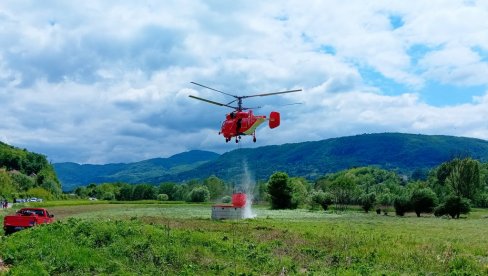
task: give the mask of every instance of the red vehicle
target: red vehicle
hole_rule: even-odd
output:
[[[302,91],[301,89],[270,93],[242,96],[238,96],[229,94],[195,82],[190,82],[196,85],[221,93],[235,98],[236,99],[226,104],[220,103],[202,98],[191,95],[189,97],[209,103],[234,109],[234,111],[226,115],[226,119],[222,124],[220,133],[224,136],[226,142],[229,142],[234,136],[237,144],[243,135],[253,135],[253,141],[256,142],[255,129],[265,121],[269,119],[269,127],[273,129],[280,125],[280,113],[272,111],[268,119],[265,115],[254,115],[251,109],[253,108],[247,108],[242,106],[242,100],[246,98],[268,96],[280,94],[298,92]],[[233,102],[237,102],[237,106],[230,106]]]
[[[4,230],[6,235],[10,234],[23,229],[28,228],[35,226],[39,224],[48,224],[53,222],[54,215],[50,214],[46,209],[42,208],[22,208],[14,215],[4,216]]]

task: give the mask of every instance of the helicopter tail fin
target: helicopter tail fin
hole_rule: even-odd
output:
[[[274,111],[270,113],[269,120],[269,127],[272,129],[278,127],[280,124],[280,113]]]

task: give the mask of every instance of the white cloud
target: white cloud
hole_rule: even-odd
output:
[[[174,154],[189,149],[207,149],[221,152],[235,148],[235,143],[227,144],[217,134],[227,109],[196,101],[187,97],[191,94],[225,103],[232,101],[227,96],[192,85],[189,81],[196,81],[232,94],[246,94],[304,88],[304,92],[273,97],[248,99],[246,106],[265,106],[255,112],[262,115],[276,109],[282,113],[282,127],[272,130],[262,127],[258,130],[258,143],[244,142],[248,146],[304,141],[361,133],[392,131],[434,134],[464,135],[488,139],[488,129],[482,118],[487,118],[488,96],[479,97],[473,102],[441,107],[432,106],[420,100],[425,84],[431,82],[468,87],[474,85],[487,87],[487,60],[476,49],[488,51],[488,7],[481,2],[445,1],[374,2],[356,1],[280,1],[262,2],[236,1],[230,2],[184,1],[111,2],[87,1],[74,4],[58,1],[40,4],[7,0],[0,4],[0,95],[0,136],[13,144],[48,154],[52,161],[103,162],[124,162]],[[408,89],[390,96],[360,71],[371,70]],[[408,50],[417,44],[428,49],[421,56],[413,57]],[[393,26],[389,19],[393,15],[401,19],[402,26]],[[304,102],[303,105],[279,107],[290,102]]]

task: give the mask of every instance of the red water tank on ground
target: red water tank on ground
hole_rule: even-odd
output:
[[[232,195],[232,205],[236,207],[243,207],[245,206],[247,197],[245,193],[236,193]]]

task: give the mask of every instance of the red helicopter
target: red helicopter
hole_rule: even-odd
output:
[[[251,109],[253,108],[247,108],[242,106],[242,100],[246,98],[268,96],[280,94],[298,92],[303,91],[300,89],[269,93],[241,96],[232,95],[198,83],[192,82],[190,83],[218,92],[235,98],[236,99],[226,104],[220,103],[202,98],[191,95],[189,97],[209,103],[234,109],[231,113],[226,114],[226,119],[223,121],[219,135],[222,134],[224,137],[226,142],[228,142],[234,137],[237,144],[243,135],[253,135],[253,142],[256,142],[256,137],[255,132],[257,127],[267,120],[269,120],[269,126],[272,130],[280,125],[280,113],[275,111],[271,112],[268,119],[265,115],[254,115]],[[237,102],[237,106],[230,106],[233,102]]]

